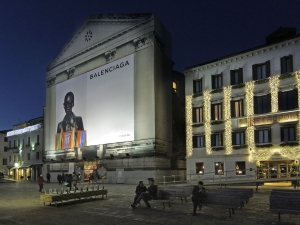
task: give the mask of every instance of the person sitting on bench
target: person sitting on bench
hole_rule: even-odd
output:
[[[136,204],[137,200],[141,193],[145,192],[147,191],[147,187],[145,185],[144,187],[143,181],[140,181],[137,187],[136,186],[135,194],[136,194],[134,198],[133,204]]]
[[[157,199],[157,192],[158,188],[157,185],[153,184],[156,182],[154,180],[150,180],[150,186],[148,188],[146,192],[142,192],[137,199],[135,203],[131,204],[132,209],[133,208],[136,208],[136,206],[138,203],[139,205],[142,198],[148,208],[151,208],[149,201],[153,199]]]

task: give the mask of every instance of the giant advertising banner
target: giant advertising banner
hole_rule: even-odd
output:
[[[61,83],[56,86],[56,128],[55,149],[64,149],[83,146],[128,141],[134,140],[134,54],[105,65]]]

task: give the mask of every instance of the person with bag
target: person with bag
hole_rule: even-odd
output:
[[[202,207],[201,203],[203,200],[207,195],[207,193],[205,187],[203,187],[203,182],[199,180],[198,185],[197,185],[193,187],[192,195],[193,209],[193,216],[197,215],[196,214],[197,207],[199,207],[200,210]]]
[[[41,173],[40,175],[37,179],[37,182],[39,186],[39,192],[42,193],[43,186],[45,181],[44,182],[43,176]]]

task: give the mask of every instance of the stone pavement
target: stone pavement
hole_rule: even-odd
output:
[[[45,224],[66,225],[86,225],[100,224],[109,225],[142,225],[158,224],[169,225],[180,225],[178,224],[191,225],[201,224],[208,225],[225,225],[229,224],[240,225],[240,224],[247,225],[259,224],[264,225],[275,225],[282,224],[286,225],[295,224],[300,224],[300,215],[282,215],[282,222],[278,222],[277,218],[277,214],[269,213],[269,196],[272,189],[278,187],[260,186],[258,192],[254,192],[254,196],[244,208],[236,210],[234,216],[228,217],[228,209],[203,207],[202,211],[198,211],[197,216],[192,216],[192,204],[189,198],[187,203],[182,203],[178,198],[174,201],[171,208],[167,207],[164,210],[161,205],[150,201],[151,209],[146,208],[144,204],[136,209],[131,209],[130,205],[134,196],[135,185],[119,184],[98,184],[108,189],[108,199],[103,199],[99,198],[85,201],[77,201],[66,203],[62,207],[59,203],[58,207],[45,205],[39,200],[38,185],[34,181],[0,182],[0,225],[19,225],[36,224],[41,225]],[[50,188],[61,188],[57,183],[44,184],[47,191]],[[281,187],[287,189],[293,189],[293,187]],[[255,186],[247,187],[255,190]],[[210,189],[217,187],[206,187]],[[90,185],[85,183],[83,186]]]

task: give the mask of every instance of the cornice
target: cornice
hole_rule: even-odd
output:
[[[278,43],[273,45],[267,46],[257,49],[240,54],[230,57],[225,58],[200,66],[189,69],[184,72],[185,76],[190,74],[208,69],[219,66],[229,63],[238,61],[239,60],[254,56],[261,54],[291,45],[295,44],[300,42],[300,38],[295,38],[297,39],[293,39]]]
[[[124,30],[120,31],[96,44],[89,47],[69,57],[59,62],[59,56],[58,58],[47,67],[46,71],[50,71],[50,70],[63,64],[80,56],[100,47],[115,39],[125,35],[126,34],[142,26],[151,22],[151,21],[155,18],[151,17],[139,22],[135,25]],[[114,21],[109,20],[105,21],[106,20],[103,20],[99,21],[88,21],[84,27],[81,28],[81,30],[85,28],[85,26],[89,24],[92,23],[110,23],[114,24],[119,23],[135,23],[138,21],[134,20],[112,20]],[[67,46],[72,42],[70,40]],[[72,38],[76,38],[77,35]],[[56,63],[57,60],[58,62]]]

